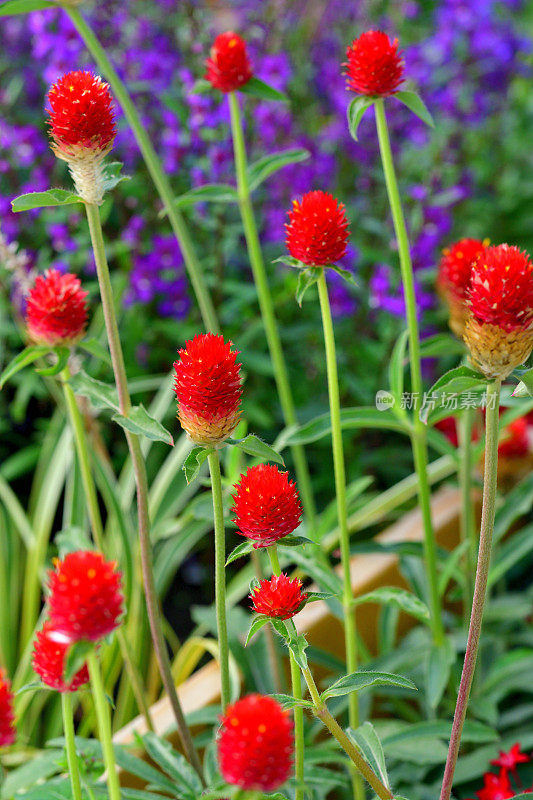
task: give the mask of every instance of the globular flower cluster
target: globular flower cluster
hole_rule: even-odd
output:
[[[66,555],[63,561],[55,561],[55,569],[49,574],[49,595],[48,602],[50,622],[54,631],[63,635],[72,642],[83,640],[97,641],[113,632],[119,625],[124,609],[121,575],[113,561],[106,561],[101,553],[90,551],[76,551]]]
[[[87,322],[87,306],[86,302],[87,292],[82,289],[79,279],[71,273],[62,274],[57,269],[49,269],[44,274],[37,277],[34,285],[27,295],[25,318],[29,337],[33,342],[52,346],[73,344],[84,335]]]
[[[178,404],[178,415],[181,425],[195,444],[206,446],[216,446],[222,444],[231,434],[238,423],[241,413],[240,407],[242,391],[240,373],[241,364],[236,361],[238,351],[232,350],[232,342],[225,342],[223,336],[209,333],[196,335],[192,340],[187,341],[185,347],[178,352],[179,359],[174,363],[175,377],[174,387]]]
[[[209,81],[214,88],[226,93],[232,92],[242,87],[252,78],[253,74],[251,64],[247,52],[246,42],[238,35],[231,30],[217,35],[210,52],[210,56],[206,61],[206,68],[205,79]]]
[[[260,581],[259,585],[254,587],[249,596],[252,601],[254,611],[259,614],[278,619],[288,619],[294,616],[302,608],[308,596],[302,589],[302,582],[297,578],[292,579],[282,572],[280,575]]]
[[[533,347],[533,264],[527,254],[520,251],[518,247],[503,244],[486,248],[481,257],[474,263],[467,300],[468,312],[464,334],[464,338],[474,362],[487,377],[505,379],[513,369],[526,361]]]
[[[247,790],[274,791],[284,784],[291,772],[293,751],[293,742],[292,723],[288,712],[273,698],[252,693],[228,707],[222,719],[217,741],[219,765],[222,775],[227,782]]]
[[[398,39],[391,41],[386,33],[376,30],[369,30],[353,41],[346,51],[347,62],[345,63],[347,80],[347,88],[359,94],[370,96],[388,96],[397,92],[403,80],[404,64],[401,53],[398,49]]]
[[[344,205],[330,194],[317,190],[306,194],[299,200],[293,200],[292,209],[288,212],[289,222],[285,225],[286,233],[286,246],[291,256],[308,266],[326,266],[337,262],[346,254],[348,237],[348,225]]]
[[[275,465],[261,464],[248,469],[234,488],[232,513],[239,533],[253,541],[255,549],[269,546],[290,534],[299,526],[302,514],[302,508],[295,483],[289,480],[288,472],[281,472]]]
[[[67,162],[78,193],[86,202],[100,204],[105,190],[103,160],[112,147],[116,134],[115,118],[109,86],[98,77],[87,71],[74,71],[63,75],[51,88],[48,94],[52,149],[57,157]]]
[[[466,302],[471,280],[473,266],[482,255],[489,242],[471,238],[463,238],[444,249],[438,268],[437,286],[441,294],[449,306],[450,314],[450,327],[456,335],[462,338],[467,312]]]
[[[34,649],[32,661],[33,669],[47,686],[59,692],[74,692],[89,681],[89,674],[86,664],[76,673],[68,684],[65,681],[64,676],[67,653],[71,643],[71,639],[63,633],[55,630],[53,624],[48,620],[37,634],[34,643]]]
[[[14,743],[16,738],[16,732],[14,722],[14,701],[10,683],[1,667],[0,669],[0,747],[8,746]]]

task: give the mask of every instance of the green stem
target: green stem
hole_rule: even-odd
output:
[[[295,754],[295,776],[297,785],[295,791],[295,800],[304,800],[304,761],[305,749],[303,708],[296,706],[294,712]],[[301,674],[300,669],[294,657],[293,653],[289,649],[292,691],[293,697],[300,701],[303,697]],[[277,546],[275,544],[268,547],[268,551],[273,574],[277,576],[281,575],[281,570],[277,550]]]
[[[214,520],[215,548],[215,600],[220,658],[221,686],[221,700],[223,713],[230,700],[229,651],[227,628],[226,587],[225,564],[226,558],[224,518],[223,511],[222,488],[219,455],[217,451],[209,452],[208,459],[211,478]]]
[[[197,256],[185,221],[176,207],[174,194],[149,137],[128,92],[99,41],[77,8],[71,5],[64,5],[63,8],[71,20],[102,73],[109,83],[117,100],[120,104],[137,141],[146,165],[158,192],[181,250],[191,283],[196,296],[205,327],[208,331],[219,332],[217,316],[204,277],[202,267]]]
[[[107,785],[109,790],[109,800],[121,800],[120,787],[114,753],[112,740],[110,716],[99,663],[95,649],[91,649],[87,659],[91,683],[92,692],[98,724],[99,734],[106,770]]]
[[[275,692],[280,694],[283,690],[283,686],[281,672],[280,655],[276,647],[275,636],[272,626],[266,625],[262,630],[265,640],[268,656],[270,670],[272,674],[272,679]],[[265,577],[262,570],[261,559],[257,550],[253,549],[250,555],[256,577],[259,582]]]
[[[286,426],[298,425],[298,422],[286,364],[284,356],[272,298],[266,272],[251,199],[248,179],[247,160],[238,96],[233,92],[228,95],[230,110],[239,203],[251,267],[257,292],[260,309],[274,372],[280,402]],[[309,531],[313,539],[316,528],[316,511],[311,481],[304,449],[302,445],[294,445],[291,449],[297,479]]]
[[[432,627],[434,640],[438,645],[444,642],[444,632],[441,613],[441,602],[438,587],[436,545],[431,514],[431,498],[427,470],[428,464],[426,427],[420,418],[419,414],[423,393],[420,348],[414,278],[408,238],[393,160],[383,100],[379,98],[375,103],[376,122],[381,155],[387,190],[398,246],[409,336],[409,352],[411,381],[414,403],[412,444],[415,467],[419,483],[419,499],[424,528],[424,547],[426,571],[429,590]]]
[[[73,391],[69,383],[70,371],[67,365],[61,374],[64,395],[71,426],[73,431],[88,511],[94,541],[98,549],[103,553],[105,552],[104,539],[104,532],[91,465],[84,422]],[[154,730],[141,678],[136,664],[133,659],[122,629],[120,627],[117,631],[117,639],[123,660],[126,666],[139,711],[143,716],[149,730]]]
[[[475,408],[466,408],[459,417],[458,424],[460,454],[459,473],[459,482],[461,494],[461,539],[466,545],[466,551],[463,556],[463,561],[465,585],[464,610],[466,623],[468,623],[468,614],[471,607],[473,594],[472,586],[476,568],[476,543],[474,505],[472,494],[472,435],[475,416]]]
[[[153,644],[163,684],[171,705],[184,751],[191,764],[203,780],[202,767],[188,728],[172,677],[170,660],[164,637],[153,569],[153,558],[150,537],[150,522],[148,504],[148,487],[145,464],[138,436],[126,431],[126,438],[132,462],[137,490],[138,526],[145,597]],[[86,203],[86,210],[93,249],[111,358],[119,402],[119,412],[126,417],[131,407],[131,402],[114,306],[112,289],[102,232],[98,206]]]
[[[497,380],[488,385],[487,392],[485,455],[483,496],[478,559],[471,616],[463,669],[459,688],[443,782],[439,800],[449,800],[451,793],[454,773],[460,748],[461,737],[468,706],[469,699],[477,658],[486,596],[494,526],[497,486],[498,454],[500,381]]]
[[[75,735],[73,719],[72,698],[70,692],[63,692],[61,696],[62,705],[63,725],[67,757],[73,800],[82,800],[82,796],[79,767],[75,741]]]

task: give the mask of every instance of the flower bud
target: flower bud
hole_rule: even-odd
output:
[[[232,31],[228,31],[217,36],[210,51],[210,56],[206,61],[207,72],[204,77],[211,83],[214,88],[226,93],[234,91],[246,84],[253,75],[250,61],[247,54],[246,42],[238,35]]]
[[[74,275],[69,273],[63,274],[54,269],[49,269],[44,274],[37,277],[34,285],[27,295],[25,317],[28,334],[33,342],[52,346],[69,345],[82,338],[86,330],[87,318],[86,291],[82,290],[79,279]]]
[[[346,53],[347,62],[342,65],[346,67],[347,85],[348,89],[360,94],[370,96],[388,96],[397,92],[403,80],[404,64],[401,53],[398,49],[398,40],[391,41],[387,34],[381,31],[370,30],[364,33],[349,46]]]
[[[292,208],[288,213],[289,221],[286,225],[286,245],[290,255],[309,266],[325,266],[335,263],[345,255],[348,237],[348,225],[344,206],[330,194],[318,190],[307,193],[299,200],[293,200]]]

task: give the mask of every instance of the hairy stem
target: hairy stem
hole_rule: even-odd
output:
[[[79,768],[78,759],[76,750],[72,703],[72,697],[70,692],[63,692],[61,695],[62,707],[63,725],[65,740],[65,744],[69,774],[72,791],[73,800],[82,800],[82,795]]]
[[[87,660],[91,682],[92,693],[97,717],[99,734],[106,770],[106,777],[109,794],[109,800],[121,800],[120,787],[112,740],[110,715],[98,658],[95,649],[92,649],[88,656]]]
[[[465,585],[464,610],[466,623],[468,623],[468,614],[471,607],[473,594],[473,583],[476,567],[476,540],[474,506],[472,495],[472,437],[475,409],[466,407],[458,419],[460,455],[459,474],[459,482],[461,494],[461,539],[467,549],[463,556],[463,562]]]

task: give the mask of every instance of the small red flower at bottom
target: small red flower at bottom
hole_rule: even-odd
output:
[[[54,269],[49,269],[44,274],[37,277],[34,286],[28,293],[25,318],[29,337],[33,342],[52,346],[72,344],[84,335],[87,322],[87,307],[86,302],[87,292],[82,289],[79,279],[72,273],[62,274]]]
[[[347,62],[342,66],[346,67],[347,88],[357,93],[369,96],[386,96],[396,93],[404,80],[403,76],[404,66],[401,52],[398,52],[398,39],[391,41],[388,35],[381,31],[371,30],[364,33],[349,46],[346,52]]]
[[[82,640],[97,641],[114,631],[120,623],[124,601],[121,583],[121,574],[116,569],[116,562],[104,560],[102,554],[91,551],[79,551],[68,554],[63,561],[55,561],[55,570],[50,572],[49,581],[50,594],[49,599],[50,620],[55,631],[65,634],[72,642]]]
[[[507,770],[501,769],[498,775],[488,772],[484,774],[484,784],[481,790],[475,792],[479,800],[507,800],[515,796],[515,792],[510,782]]]
[[[13,696],[10,683],[2,669],[0,667],[0,747],[8,746],[14,743],[16,738],[16,732],[14,724],[14,705]]]
[[[48,620],[36,635],[32,663],[33,669],[41,678],[46,685],[60,692],[74,692],[89,681],[89,673],[85,664],[74,676],[69,684],[65,682],[64,675],[66,656],[71,641],[64,634],[56,632]]]
[[[251,64],[247,54],[246,43],[242,38],[232,31],[228,31],[217,35],[210,52],[210,56],[206,61],[207,72],[204,77],[209,81],[214,88],[226,93],[234,91],[246,84],[253,76]]]
[[[527,763],[532,759],[526,754],[521,752],[521,747],[519,743],[515,743],[508,752],[502,751],[499,752],[499,757],[489,762],[493,765],[503,769],[512,770],[516,769],[516,766],[521,763]]]
[[[327,266],[340,260],[346,253],[348,235],[348,224],[345,212],[345,206],[330,194],[317,190],[305,194],[300,200],[293,200],[292,208],[288,213],[289,221],[286,225],[286,246],[291,256],[309,266]]]
[[[259,585],[253,588],[249,596],[253,603],[253,609],[256,613],[280,619],[287,619],[292,617],[299,611],[306,600],[308,595],[302,592],[302,583],[298,578],[292,579],[282,572],[279,576],[274,576],[270,579],[262,580]]]
[[[292,723],[288,712],[284,710],[279,703],[270,697],[252,693],[228,707],[222,721],[217,740],[218,756],[221,773],[227,782],[247,790],[275,791],[289,778],[292,766],[293,744]]]

